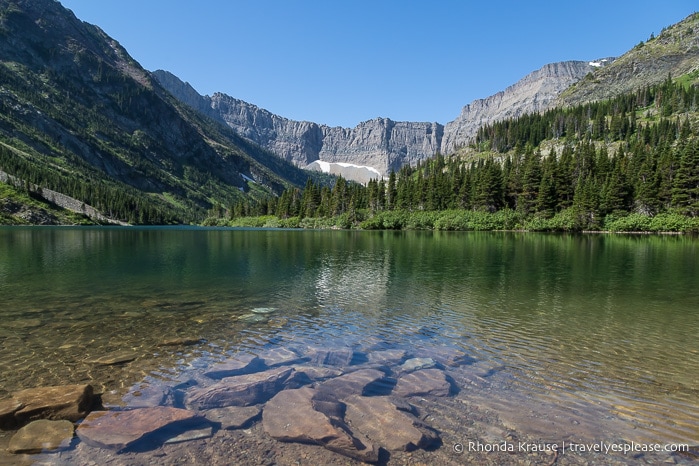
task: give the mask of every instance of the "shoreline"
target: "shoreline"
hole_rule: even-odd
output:
[[[604,230],[544,230],[522,229],[436,229],[406,228],[396,229],[388,228],[384,229],[344,228],[335,226],[323,227],[264,226],[250,225],[217,225],[195,224],[180,224],[176,225],[168,224],[158,225],[142,224],[125,224],[121,225],[113,224],[92,224],[88,225],[74,224],[58,224],[54,225],[36,224],[0,224],[0,228],[40,228],[44,229],[55,228],[98,229],[171,229],[232,230],[251,229],[255,230],[306,231],[378,231],[433,232],[463,232],[522,233],[588,235],[594,234],[605,235],[646,235],[681,236],[698,237],[699,233],[683,231],[648,231],[640,230],[626,231]]]

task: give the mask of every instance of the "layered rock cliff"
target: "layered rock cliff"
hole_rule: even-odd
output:
[[[471,138],[475,135],[479,127],[487,123],[517,117],[526,113],[539,112],[550,108],[560,93],[606,62],[567,61],[549,64],[529,74],[519,81],[506,89],[487,98],[476,100],[464,107],[460,115],[453,121],[446,124],[445,129],[445,136],[440,150],[444,153],[450,153],[457,147],[468,143]]]
[[[241,135],[301,167],[305,167],[319,160],[332,163],[342,163],[371,167],[384,174],[408,164],[414,165],[438,152],[449,153],[459,146],[468,144],[482,124],[549,108],[560,93],[596,68],[594,64],[580,61],[570,61],[546,65],[503,91],[485,99],[479,99],[464,107],[458,118],[446,124],[423,122],[398,122],[385,118],[378,118],[361,123],[353,128],[332,127],[311,122],[290,120],[248,103],[221,93],[209,97],[197,94],[192,87],[165,71],[157,71],[153,73],[157,80],[181,101],[209,116],[225,123]]]
[[[290,120],[248,103],[217,92],[212,97],[203,99],[208,100],[215,116],[223,121],[241,135],[303,168],[317,160],[335,163],[351,163],[356,165],[374,167],[382,173],[387,173],[392,169],[396,170],[406,164],[413,164],[439,151],[443,133],[443,126],[435,123],[396,122],[382,117],[364,122],[353,128],[332,127],[311,122]]]

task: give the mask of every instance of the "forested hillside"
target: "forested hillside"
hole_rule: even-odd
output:
[[[309,182],[304,190],[289,189],[278,199],[269,199],[259,203],[242,202],[231,206],[229,213],[232,218],[249,215],[275,215],[286,225],[314,226],[319,225],[370,228],[487,229],[522,229],[575,231],[586,230],[699,231],[699,139],[697,135],[697,87],[689,84],[696,76],[688,75],[604,101],[532,114],[482,127],[473,145],[470,159],[440,155],[414,168],[405,167],[385,180],[372,181],[366,187],[339,180],[331,190]]]
[[[57,191],[91,205],[110,218],[131,223],[159,224],[200,222],[213,205],[230,203],[240,199],[275,195],[290,186],[303,185],[308,174],[240,137],[225,125],[204,117],[175,99],[114,40],[97,27],[83,22],[54,0],[0,0],[0,170],[20,179],[25,186],[33,185]]]

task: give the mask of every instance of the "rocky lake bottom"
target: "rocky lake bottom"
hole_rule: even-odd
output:
[[[312,332],[289,331],[299,322],[275,308],[254,308],[235,317],[244,338],[229,347],[196,336],[163,336],[150,353],[138,347],[91,355],[74,366],[73,386],[64,387],[72,402],[96,408],[78,414],[73,427],[51,452],[11,453],[19,425],[0,432],[0,464],[113,465],[165,464],[318,465],[377,463],[389,465],[474,464],[691,464],[699,459],[696,447],[687,452],[650,452],[570,451],[574,444],[594,448],[613,443],[620,445],[652,441],[652,433],[595,403],[568,398],[566,403],[516,389],[517,384],[504,364],[475,358],[462,347],[413,338],[415,345],[405,345],[397,335],[384,339],[377,335],[338,334],[332,347],[314,337]],[[59,395],[42,392],[34,399],[13,405],[40,405],[44,411],[31,418],[61,419],[50,399]],[[28,445],[46,445],[44,430],[27,438]],[[23,389],[2,400],[23,400],[32,389]],[[45,380],[50,385],[68,381],[57,374]],[[415,335],[428,335],[429,328],[414,328]],[[86,387],[90,387],[90,402],[84,400]],[[83,372],[74,368],[80,365],[91,370]],[[69,345],[64,350],[84,347]],[[45,365],[57,364],[49,358]],[[192,302],[180,306],[190,309]]]
[[[697,260],[699,243],[690,238],[636,238],[563,235],[252,231],[158,228],[44,229],[0,229],[0,464],[103,465],[237,464],[241,465],[472,464],[697,464],[699,429],[699,368]]]

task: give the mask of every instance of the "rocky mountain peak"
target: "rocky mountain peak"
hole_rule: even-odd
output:
[[[598,61],[567,61],[548,64],[524,77],[519,81],[504,90],[484,99],[478,99],[463,107],[460,115],[453,121],[447,124],[445,128],[445,139],[442,145],[442,152],[447,153],[453,152],[458,146],[467,144],[476,133],[479,127],[487,123],[510,118],[515,118],[526,113],[539,112],[550,108],[560,93],[595,69]]]
[[[556,102],[556,106],[567,106],[611,98],[617,95],[633,91],[643,87],[664,81],[669,75],[673,78],[699,71],[699,13],[694,13],[678,23],[666,28],[657,36],[641,42],[607,66],[596,70],[585,79],[580,80],[560,95]]]
[[[596,68],[601,62],[568,61],[546,65],[503,91],[485,99],[479,99],[464,107],[459,117],[445,126],[435,122],[398,122],[381,117],[360,123],[354,128],[331,127],[311,122],[290,120],[223,93],[217,93],[210,97],[197,94],[190,86],[169,73],[160,70],[153,73],[160,83],[181,101],[209,116],[224,122],[241,135],[301,167],[326,167],[327,163],[369,167],[385,175],[407,164],[413,165],[439,152],[449,153],[459,146],[468,143],[482,124],[548,108],[561,92]]]

